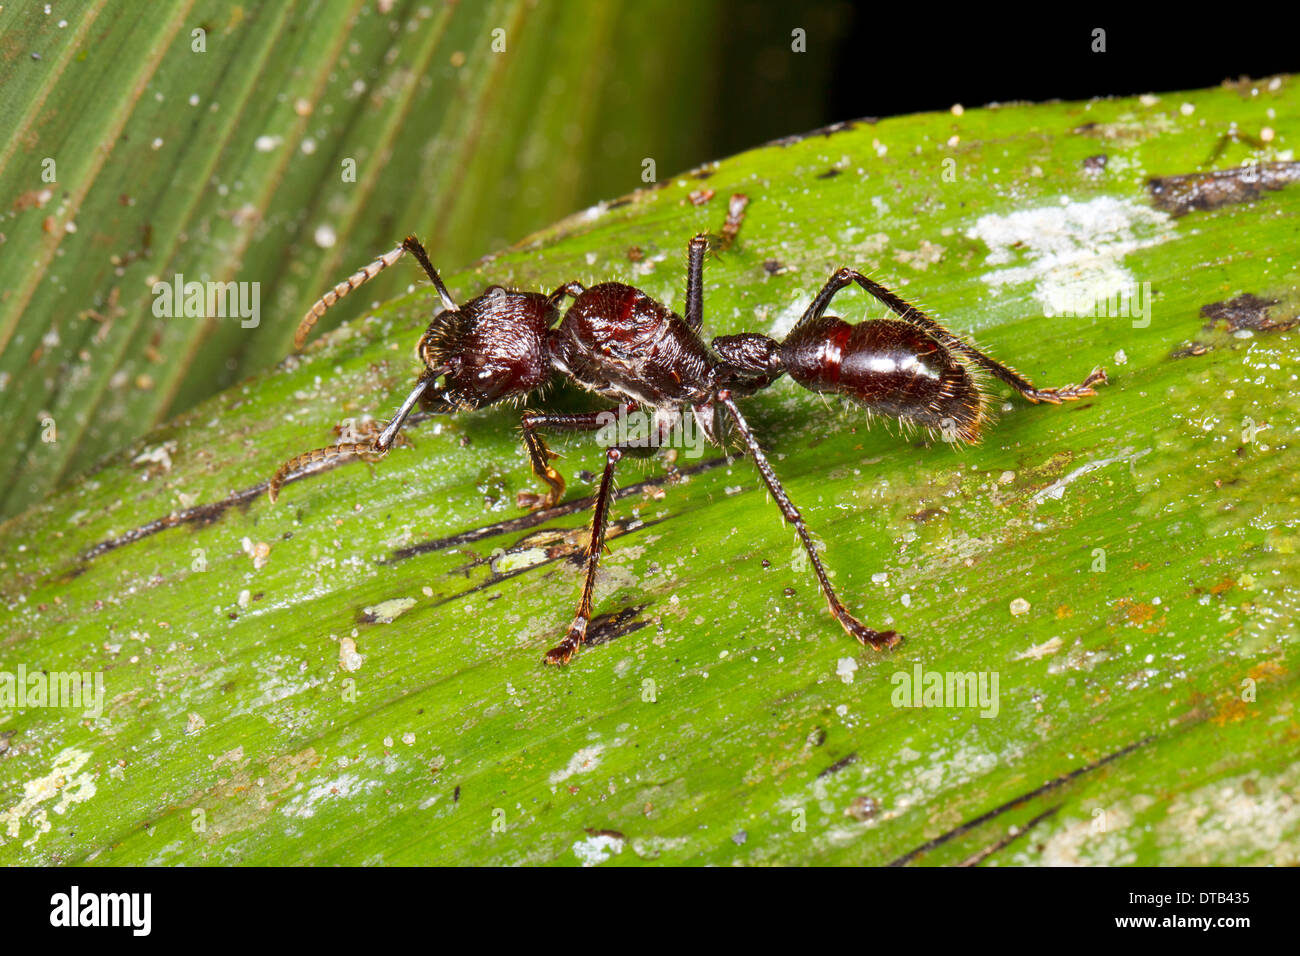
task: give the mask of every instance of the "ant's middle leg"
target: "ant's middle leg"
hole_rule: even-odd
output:
[[[1013,388],[1031,402],[1046,402],[1054,404],[1095,395],[1094,386],[1108,382],[1104,369],[1097,367],[1081,383],[1049,388],[1038,388],[1010,367],[997,361],[952,333],[939,323],[886,288],[853,269],[841,268],[827,281],[794,328],[820,318],[836,294],[854,282],[904,320],[928,333],[943,345],[961,354]]]
[[[522,491],[517,493],[517,506],[531,510],[554,507],[563,497],[566,485],[564,478],[550,463],[558,454],[550,450],[540,433],[540,429],[567,431],[596,431],[610,423],[610,416],[632,411],[636,407],[635,403],[628,403],[616,409],[568,415],[527,412],[522,416],[523,442],[528,453],[534,474],[548,484],[549,490],[544,494]]]
[[[742,438],[759,472],[787,522],[793,524],[812,565],[831,614],[844,629],[861,643],[882,650],[894,647],[903,639],[894,631],[880,632],[866,626],[849,613],[834,591],[801,514],[791,501],[778,479],[736,404],[729,389],[722,389],[717,394],[717,399],[726,409]]]
[[[703,262],[708,249],[709,237],[702,233],[693,237],[688,244],[687,279],[686,305],[683,318],[689,328],[696,333],[700,332],[703,319]]]
[[[567,663],[586,639],[588,626],[592,615],[594,586],[599,559],[603,549],[610,508],[614,493],[614,472],[624,453],[619,447],[611,447],[606,450],[606,463],[595,501],[590,538],[585,556],[585,568],[583,592],[573,620],[562,641],[545,655],[543,663],[560,664]]]

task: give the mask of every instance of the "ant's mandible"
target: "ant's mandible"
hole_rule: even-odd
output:
[[[619,408],[579,414],[523,413],[523,439],[534,473],[548,486],[545,494],[519,493],[519,505],[536,509],[557,505],[566,487],[541,431],[597,431],[609,422],[609,414],[647,410],[663,436],[690,414],[715,445],[724,422],[735,428],[785,520],[794,526],[834,618],[862,644],[885,650],[902,640],[896,632],[871,629],[849,613],[834,590],[803,519],[779,481],[735,400],[772,385],[783,373],[808,390],[842,394],[870,411],[941,431],[952,441],[977,442],[988,415],[988,399],[968,366],[987,371],[1033,402],[1058,403],[1096,394],[1092,386],[1108,381],[1099,367],[1080,384],[1041,389],[948,331],[933,319],[856,270],[841,267],[829,279],[782,343],[762,334],[744,333],[704,341],[702,271],[709,238],[701,233],[689,242],[685,314],[679,316],[634,287],[613,281],[589,287],[570,281],[549,294],[493,287],[457,306],[419,241],[414,236],[330,290],[311,307],[298,328],[294,344],[300,348],[317,319],[338,300],[410,252],[428,275],[444,306],[421,336],[416,350],[425,367],[394,418],[372,439],[313,450],[285,462],[270,479],[268,493],[274,503],[285,480],[305,466],[354,457],[373,462],[387,454],[416,405],[436,414],[469,411],[511,399],[519,401],[558,374],[619,404]],[[604,542],[618,462],[633,448],[609,446],[595,499],[582,594],[571,626],[544,661],[559,664],[569,661],[586,639],[597,567]],[[836,294],[854,282],[898,316],[852,324],[825,312]],[[560,305],[567,296],[574,300],[561,320]]]

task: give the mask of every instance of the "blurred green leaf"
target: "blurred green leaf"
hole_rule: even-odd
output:
[[[351,265],[417,231],[440,262],[458,266],[599,197],[639,186],[648,142],[665,173],[697,157],[706,110],[692,75],[663,68],[667,52],[691,62],[707,61],[715,13],[677,0],[652,5],[498,2],[487,3],[363,2],[141,4],[116,1],[67,7],[34,3],[0,6],[0,231],[0,391],[8,456],[0,466],[0,516],[15,513],[176,412],[283,356],[304,306]],[[257,283],[259,321],[155,316],[153,283],[186,279]],[[389,275],[330,319],[337,322],[401,290],[401,280]],[[647,28],[661,16],[676,23],[672,32]]]

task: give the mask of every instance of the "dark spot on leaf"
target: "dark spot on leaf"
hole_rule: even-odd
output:
[[[634,200],[630,197],[625,197],[611,202],[606,206],[606,210],[612,210],[632,204]]]
[[[626,636],[647,626],[651,622],[644,620],[637,620],[638,616],[650,605],[643,604],[625,608],[618,611],[599,615],[592,619],[588,628],[587,645],[592,646],[608,643]]]
[[[839,176],[842,172],[838,169],[833,167],[820,174],[818,174],[816,178],[820,180],[827,180]]]
[[[1200,315],[1208,320],[1203,327],[1207,331],[1214,328],[1221,320],[1229,333],[1244,329],[1265,332],[1288,330],[1300,323],[1300,316],[1278,321],[1269,318],[1269,309],[1278,304],[1278,300],[1261,298],[1250,293],[1246,293],[1228,301],[1212,303],[1201,308]]]
[[[1170,353],[1169,359],[1179,359],[1203,355],[1212,350],[1210,346],[1200,343],[1191,343]]]
[[[1152,178],[1147,183],[1155,207],[1168,212],[1174,216],[1181,216],[1193,210],[1211,210],[1227,205],[1254,201],[1265,190],[1277,190],[1300,179],[1300,162],[1273,162],[1191,174]]]
[[[869,795],[860,795],[853,800],[845,810],[845,814],[860,822],[864,822],[876,816],[880,809],[880,802]]]
[[[843,758],[821,771],[818,775],[818,780],[830,776],[851,765],[858,760],[858,753],[852,752]]]
[[[625,835],[620,831],[612,829],[597,829],[588,827],[583,829],[589,836],[596,837],[605,837],[615,839],[622,841],[626,839]]]

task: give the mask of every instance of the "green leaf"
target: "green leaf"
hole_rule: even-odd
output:
[[[101,716],[31,705],[0,711],[0,861],[7,863],[1026,863],[1293,863],[1300,827],[1295,756],[1298,453],[1294,406],[1299,195],[1290,154],[1300,115],[1293,79],[1131,100],[1023,105],[850,124],[746,153],[571,218],[447,283],[462,301],[492,282],[547,290],[566,280],[624,279],[680,310],[685,240],[720,226],[732,192],[752,199],[737,245],[705,265],[707,333],[784,330],[838,265],[857,266],[1043,385],[1065,385],[1104,364],[1112,381],[1094,399],[1031,407],[993,384],[999,419],[979,446],[959,447],[880,423],[783,382],[743,404],[792,497],[819,538],[839,592],[867,622],[908,636],[888,654],[861,648],[835,624],[748,460],[678,456],[686,481],[669,486],[654,465],[626,468],[596,595],[608,639],[557,671],[538,662],[571,620],[598,448],[579,438],[557,444],[571,490],[558,512],[531,516],[514,507],[515,492],[538,489],[518,442],[518,409],[498,408],[425,422],[381,464],[343,466],[290,483],[272,507],[260,485],[283,459],[332,441],[340,421],[389,414],[413,381],[412,345],[436,301],[425,286],[373,311],[266,374],[185,413],[76,487],[3,526],[3,672],[102,674],[107,699]],[[987,706],[911,706],[902,688],[916,674],[997,678]],[[1135,283],[1143,316],[1047,317],[1074,290],[1115,291]],[[851,322],[883,315],[880,306],[849,290],[833,306]],[[561,389],[546,402],[575,410],[604,404]]]
[[[713,17],[678,0],[654,6],[535,4],[519,0],[456,4],[342,2],[154,5],[108,0],[63,13],[38,3],[0,7],[0,128],[8,133],[0,149],[0,399],[5,405],[6,458],[0,465],[0,517],[11,516],[174,414],[271,364],[289,348],[294,322],[311,301],[353,264],[417,231],[440,262],[457,267],[586,203],[640,185],[645,144],[665,144],[655,158],[666,172],[699,156],[705,106],[686,74],[657,71],[667,50],[693,61],[706,58]],[[177,278],[238,282],[257,289],[257,314],[206,318],[156,315],[154,284]],[[354,315],[404,288],[396,275],[378,279],[368,299],[345,302],[332,322]],[[658,15],[679,24],[671,33],[645,28]],[[640,108],[644,100],[673,102],[672,111]]]

